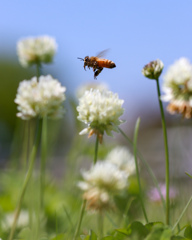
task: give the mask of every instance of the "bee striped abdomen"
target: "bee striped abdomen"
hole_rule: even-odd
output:
[[[97,60],[97,63],[98,67],[107,68],[112,68],[116,67],[115,63],[113,61],[105,59],[101,59]]]

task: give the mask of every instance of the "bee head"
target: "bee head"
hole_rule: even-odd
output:
[[[89,60],[89,56],[87,56],[84,58],[84,62],[88,62]]]

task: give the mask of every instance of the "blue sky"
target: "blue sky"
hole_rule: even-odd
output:
[[[1,40],[0,51],[2,56],[8,55],[16,58],[16,42],[21,38],[29,36],[36,36],[46,34],[55,37],[58,44],[58,51],[56,55],[54,65],[49,68],[54,69],[59,72],[57,78],[65,83],[70,93],[74,93],[76,88],[81,84],[93,80],[93,71],[84,71],[83,67],[83,63],[76,58],[88,55],[92,56],[105,49],[110,49],[106,57],[115,62],[117,67],[113,69],[104,69],[99,76],[97,81],[104,82],[108,84],[111,90],[118,93],[120,97],[125,99],[126,105],[132,105],[137,102],[137,108],[143,108],[143,102],[157,105],[156,95],[156,87],[154,82],[143,77],[141,73],[142,67],[150,61],[158,58],[162,60],[165,66],[164,71],[177,59],[184,56],[188,58],[192,61],[192,20],[191,14],[192,10],[192,0],[168,0],[154,1],[150,0],[140,1],[119,0],[119,1],[107,0],[89,1],[82,0],[78,1],[52,0],[17,0],[13,1],[1,0],[0,5],[1,12],[0,17]],[[49,67],[46,68],[48,74]]]

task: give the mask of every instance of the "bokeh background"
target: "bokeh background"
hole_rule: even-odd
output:
[[[92,1],[84,0],[80,1],[38,0],[29,1],[23,0],[8,1],[0,0],[0,26],[1,32],[0,45],[0,160],[4,163],[9,159],[14,148],[13,141],[18,124],[15,116],[16,112],[16,106],[14,100],[19,81],[30,78],[36,73],[34,68],[24,69],[19,64],[16,52],[16,44],[19,39],[30,36],[49,35],[56,39],[58,46],[58,51],[55,57],[54,64],[43,67],[43,74],[51,74],[66,86],[68,100],[74,99],[77,88],[81,85],[94,80],[92,70],[84,71],[83,64],[77,57],[92,56],[105,49],[109,49],[106,58],[115,62],[117,67],[113,69],[104,69],[96,81],[106,83],[111,91],[118,93],[120,98],[125,100],[124,106],[125,110],[124,118],[126,122],[122,127],[127,134],[132,135],[136,118],[141,116],[141,125],[139,137],[139,145],[145,156],[149,161],[159,177],[164,177],[164,162],[163,139],[161,131],[161,123],[156,92],[156,85],[154,81],[146,79],[141,73],[142,67],[150,61],[159,58],[164,62],[164,73],[173,62],[181,57],[192,59],[192,34],[191,30],[192,24],[191,12],[192,8],[192,1],[188,0],[180,1],[171,0],[153,1],[149,0],[143,1],[116,1],[102,0]],[[171,116],[166,112],[169,140],[171,164],[171,173],[180,178],[186,178],[185,171],[192,172],[191,155],[191,121],[185,121],[179,116]],[[70,144],[71,135],[75,135],[73,115],[70,111],[70,105],[68,102],[68,108],[63,127],[62,147],[60,154],[70,146],[65,144]],[[119,141],[124,143],[122,138],[118,135]]]

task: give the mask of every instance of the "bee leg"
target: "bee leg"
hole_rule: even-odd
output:
[[[94,65],[93,67],[93,71],[94,73],[97,69]]]
[[[90,67],[85,61],[84,65],[84,69],[86,72],[86,66],[89,70],[90,68]]]
[[[100,74],[103,69],[104,68],[98,67],[100,68],[95,69],[94,74],[94,79],[96,79],[96,77]]]
[[[94,79],[98,79],[96,77],[96,72],[98,71],[97,68],[93,67],[94,77]]]

